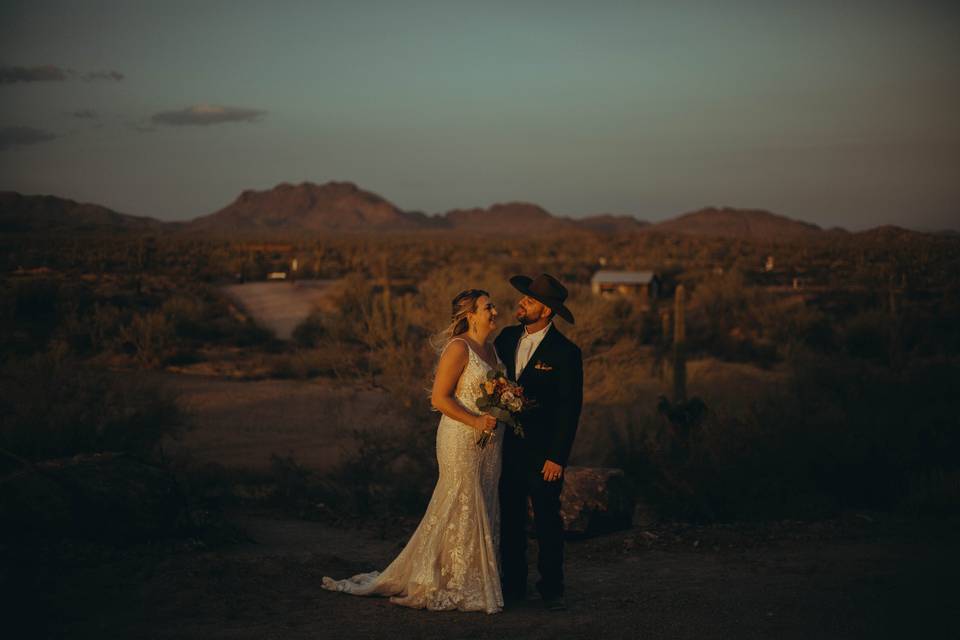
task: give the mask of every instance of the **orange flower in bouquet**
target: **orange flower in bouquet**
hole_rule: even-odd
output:
[[[518,437],[524,437],[524,432],[517,416],[532,405],[531,401],[523,394],[523,387],[509,380],[502,369],[488,371],[485,381],[481,385],[481,395],[476,402],[478,408],[494,417],[498,421],[510,426]],[[476,444],[482,448],[486,446],[492,437],[492,432],[484,432]]]

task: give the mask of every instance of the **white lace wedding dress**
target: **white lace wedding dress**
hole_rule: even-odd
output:
[[[391,596],[391,602],[408,607],[444,610],[499,612],[503,606],[499,569],[499,511],[498,486],[501,469],[503,428],[499,428],[483,450],[476,445],[480,433],[475,429],[444,415],[439,422],[436,445],[439,468],[439,478],[424,516],[406,546],[384,571],[359,574],[343,581],[323,577],[323,588],[355,595]],[[471,413],[480,414],[475,401],[481,396],[480,386],[491,367],[468,345],[468,362],[458,382],[454,397]]]

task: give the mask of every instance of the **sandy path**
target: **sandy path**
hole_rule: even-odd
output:
[[[230,285],[223,288],[224,292],[237,301],[262,326],[272,330],[279,339],[286,340],[290,339],[293,331],[315,308],[324,304],[332,280],[305,280],[292,282],[258,282]]]

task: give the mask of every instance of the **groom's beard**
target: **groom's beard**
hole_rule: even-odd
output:
[[[526,312],[526,311],[521,309],[517,312],[516,316],[519,323],[523,325],[528,325],[532,324],[536,322],[540,319],[539,317],[535,319],[530,317]]]

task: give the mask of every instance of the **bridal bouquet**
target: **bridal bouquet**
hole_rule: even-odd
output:
[[[524,396],[522,387],[507,379],[505,372],[501,369],[488,371],[485,381],[481,383],[481,396],[476,400],[476,404],[479,409],[488,413],[498,420],[512,427],[516,436],[524,438],[524,432],[515,415],[531,406],[531,401]],[[483,432],[476,444],[481,448],[485,448],[492,436],[492,432]]]

